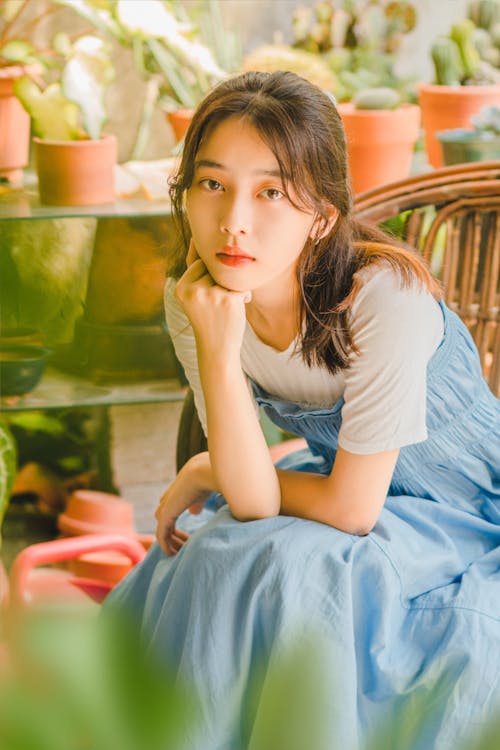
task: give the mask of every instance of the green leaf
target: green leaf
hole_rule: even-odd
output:
[[[1,55],[6,61],[14,63],[27,63],[32,61],[34,52],[35,52],[33,45],[27,42],[20,40],[10,40],[0,51]]]
[[[55,51],[61,56],[66,57],[70,55],[72,47],[71,41],[69,35],[65,32],[60,31],[56,33],[53,38],[52,42],[52,46]]]
[[[15,82],[14,89],[16,95],[32,118],[33,132],[39,137],[54,140],[73,140],[81,137],[81,131],[78,124],[79,110],[76,104],[69,102],[62,92],[59,84],[51,84],[43,92],[29,77],[24,77]]]
[[[33,433],[37,432],[46,434],[52,437],[58,437],[64,435],[66,431],[66,425],[59,419],[40,412],[21,412],[10,416],[10,423],[11,425]]]
[[[5,423],[0,420],[0,528],[7,507],[10,499],[10,494],[14,480],[17,464],[17,453],[15,441],[10,431]]]
[[[74,44],[73,53],[65,67],[62,78],[62,90],[67,99],[77,104],[81,112],[86,133],[94,140],[99,139],[102,127],[107,118],[104,101],[106,88],[114,76],[114,68],[108,56],[104,43],[95,36],[86,36],[81,38]]]

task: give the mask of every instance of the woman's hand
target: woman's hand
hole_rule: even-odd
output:
[[[192,239],[187,257],[188,268],[175,286],[175,295],[188,317],[193,328],[200,354],[204,353],[209,357],[220,356],[223,361],[234,357],[239,364],[240,350],[246,323],[245,304],[251,300],[250,291],[240,292],[232,291],[218,285],[210,275],[205,265],[198,255]]]
[[[176,522],[181,513],[188,508],[195,513],[200,512],[204,504],[215,489],[208,451],[194,456],[182,467],[175,479],[162,496],[155,514],[158,523],[156,532],[156,536],[162,550],[169,555],[174,555],[180,550],[189,537],[188,533],[176,528]]]

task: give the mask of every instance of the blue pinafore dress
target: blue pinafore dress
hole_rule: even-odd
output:
[[[199,721],[189,730],[185,748],[204,750],[347,750],[374,747],[398,750],[470,750],[479,733],[500,717],[500,404],[483,379],[476,347],[460,318],[443,304],[444,338],[427,367],[427,440],[401,449],[387,499],[373,531],[365,537],[354,536],[317,522],[282,516],[249,522],[236,522],[220,495],[214,495],[200,518],[184,513],[180,520],[194,533],[177,556],[168,558],[155,543],[146,557],[107,598],[109,608],[129,607],[139,619],[145,644],[163,656],[171,669],[190,686],[200,702]],[[333,464],[341,421],[342,399],[330,409],[312,410],[274,398],[253,383],[255,398],[276,425],[307,439],[309,448],[283,458],[280,467],[329,474]],[[312,682],[306,673],[276,682],[273,669],[293,643],[313,645],[317,652],[303,663],[317,665]],[[280,727],[285,733],[269,745],[261,726]],[[300,737],[300,728],[313,715],[316,737]],[[280,685],[278,703],[271,685]]]

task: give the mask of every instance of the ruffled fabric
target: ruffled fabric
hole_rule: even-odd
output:
[[[385,726],[390,725],[390,738],[383,747],[413,750],[453,750],[470,747],[474,736],[500,712],[500,402],[492,395],[482,377],[477,353],[468,331],[458,317],[443,305],[445,335],[428,368],[427,441],[402,448],[388,497],[374,530],[366,537],[353,536],[319,523],[283,516],[245,523],[234,520],[222,497],[214,495],[201,517],[184,515],[180,522],[193,534],[176,558],[165,557],[156,543],[145,558],[110,595],[107,606],[131,608],[141,619],[143,638],[197,694],[202,712],[185,743],[192,750],[261,749],[257,737],[260,718],[267,708],[266,688],[272,669],[291,643],[314,643],[320,654],[316,683],[309,691],[320,731],[311,750],[353,750],[364,747]],[[309,448],[283,458],[280,467],[328,473],[333,465],[342,415],[342,400],[327,410],[304,410],[293,404],[275,400],[254,383],[254,394],[274,423],[308,440]],[[423,715],[418,715],[418,730],[408,741],[408,723],[400,717],[422,697],[432,696]],[[291,707],[300,680],[287,684]]]

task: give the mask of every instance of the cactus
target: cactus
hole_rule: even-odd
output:
[[[292,14],[293,47],[315,54],[329,66],[337,78],[337,85],[333,91],[338,101],[350,100],[360,89],[368,86],[393,87],[403,92],[410,90],[409,98],[414,98],[408,85],[414,82],[399,76],[396,72],[394,56],[400,46],[403,36],[414,28],[417,16],[416,3],[405,0],[318,0],[296,8]]]
[[[337,85],[337,77],[321,57],[306,51],[292,48],[285,45],[262,45],[251,52],[245,59],[243,63],[243,70],[251,70],[272,71],[285,69],[297,73],[323,89],[335,93]]]
[[[365,110],[383,110],[394,109],[399,105],[401,100],[399,94],[393,89],[385,87],[378,87],[380,88],[363,89],[354,96],[352,101],[356,109]]]
[[[469,19],[464,19],[462,22],[454,24],[451,30],[450,37],[457,45],[463,65],[465,78],[468,79],[473,79],[479,67],[480,60],[480,56],[473,42],[473,31],[475,27],[473,22]]]
[[[434,65],[436,83],[442,85],[460,85],[464,76],[464,70],[462,60],[456,44],[453,40],[447,37],[440,37],[431,45],[431,54]]]
[[[492,25],[500,20],[500,2],[497,0],[473,0],[469,3],[468,10],[468,16],[473,22],[477,26],[486,30],[490,29]]]

